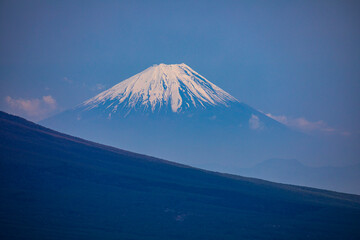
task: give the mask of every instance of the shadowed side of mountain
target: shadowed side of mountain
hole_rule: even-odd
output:
[[[273,183],[260,180],[211,172],[109,147],[59,133],[5,113],[0,113],[0,165],[2,173],[0,177],[0,238],[5,239],[306,239],[358,239],[360,235],[358,224],[360,217],[360,196]]]

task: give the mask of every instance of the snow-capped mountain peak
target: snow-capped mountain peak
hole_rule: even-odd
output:
[[[78,107],[88,110],[100,107],[105,108],[108,113],[115,113],[121,111],[131,112],[132,110],[137,111],[149,111],[154,112],[163,109],[167,109],[175,113],[181,112],[193,108],[205,108],[209,106],[223,106],[227,107],[231,102],[238,102],[238,100],[217,86],[213,84],[205,78],[185,64],[164,64],[154,65],[139,73],[123,81],[109,89],[86,101]]]

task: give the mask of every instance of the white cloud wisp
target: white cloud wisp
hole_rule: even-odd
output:
[[[8,106],[11,113],[22,116],[34,121],[38,121],[43,119],[49,116],[53,112],[57,109],[57,103],[55,99],[50,95],[40,98],[30,99],[26,99],[20,98],[16,99],[8,96],[4,99]]]

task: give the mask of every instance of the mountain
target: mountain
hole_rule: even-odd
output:
[[[0,235],[1,239],[172,239],[342,239],[359,239],[360,196],[289,185],[278,184],[260,180],[207,171],[102,145],[57,132],[17,117],[0,112]]]
[[[266,180],[305,186],[310,186],[325,189],[360,194],[360,186],[356,183],[360,183],[360,165],[332,167],[330,166],[324,167],[314,167],[308,166],[295,159],[270,159],[259,163],[252,167],[239,170],[239,174],[249,177],[261,178]]]
[[[270,118],[261,112],[240,101],[212,83],[185,64],[159,64],[151,67],[119,83],[111,88],[80,104],[40,123],[56,130],[113,146],[125,148],[134,151],[150,155],[154,155],[179,162],[209,169],[226,171],[236,169],[241,162],[267,158],[281,152],[282,157],[288,156],[279,142],[280,139],[291,139],[296,134],[280,123]],[[233,162],[225,162],[221,160],[225,157]],[[261,151],[256,150],[261,145]],[[222,139],[229,139],[225,143]]]

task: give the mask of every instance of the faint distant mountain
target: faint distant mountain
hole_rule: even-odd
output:
[[[280,240],[295,239],[360,239],[360,196],[303,187],[272,183],[266,181],[207,171],[110,147],[60,133],[17,117],[0,112],[0,239],[51,239],[56,240],[71,239],[117,239],[148,240],[163,239],[182,240],[203,239],[224,240],[247,239],[276,239]]]
[[[360,165],[357,165],[345,167],[313,167],[307,166],[294,159],[269,159],[258,164],[253,167],[239,170],[239,174],[250,177],[260,178],[265,180],[305,186],[310,186],[338,191],[342,191],[360,194],[360,185],[358,184],[360,181]]]

